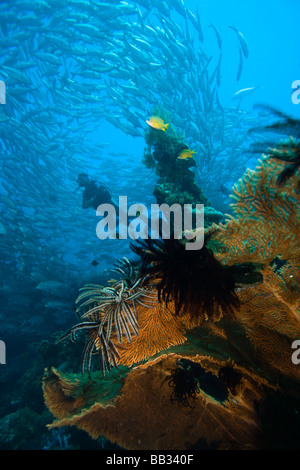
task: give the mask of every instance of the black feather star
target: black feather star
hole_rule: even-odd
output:
[[[167,381],[169,386],[174,389],[173,390],[170,397],[171,404],[176,403],[181,406],[193,408],[189,400],[195,400],[200,389],[198,382],[193,372],[193,371],[179,367],[170,371],[172,372],[166,377],[162,383]]]
[[[186,313],[195,319],[206,318],[214,319],[220,317],[220,310],[223,315],[232,315],[234,311],[239,305],[239,301],[235,291],[235,280],[233,274],[216,260],[212,252],[205,245],[199,250],[186,250],[184,244],[176,239],[161,239],[157,240],[147,239],[131,245],[131,249],[141,257],[142,265],[141,269],[144,279],[156,286],[158,293],[158,300],[167,304],[173,300],[175,304],[175,315],[179,316]]]
[[[279,121],[263,127],[257,127],[250,130],[250,132],[256,131],[263,132],[268,132],[278,134],[282,136],[289,136],[288,140],[276,142],[266,142],[259,144],[253,144],[252,149],[255,153],[266,153],[269,158],[276,159],[286,163],[287,165],[285,169],[278,175],[277,182],[280,186],[284,185],[290,178],[296,174],[300,167],[300,120],[291,117],[278,110],[265,105],[256,105],[268,111],[274,116],[279,117]],[[297,191],[300,191],[300,178],[296,187]]]
[[[297,139],[300,139],[300,121],[288,115],[277,109],[267,105],[263,104],[258,104],[253,107],[262,109],[270,113],[274,117],[279,118],[279,121],[269,125],[261,127],[256,127],[251,129],[250,132],[257,131],[261,132],[263,131],[275,133],[287,136],[292,136]]]

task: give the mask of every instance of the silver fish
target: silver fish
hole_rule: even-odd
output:
[[[242,33],[235,27],[233,26],[229,26],[229,28],[233,29],[236,33],[238,37],[243,53],[246,58],[247,58],[249,54],[249,50],[248,45],[246,39]]]

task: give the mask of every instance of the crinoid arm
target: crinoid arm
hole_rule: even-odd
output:
[[[300,139],[300,121],[297,119],[295,119],[279,110],[268,105],[262,104],[258,104],[254,106],[257,108],[262,109],[270,113],[270,115],[278,117],[279,119],[278,121],[272,124],[260,127],[251,128],[249,132],[259,131],[260,132],[270,132],[277,133],[283,135],[287,135],[292,136],[297,139]]]
[[[82,373],[90,372],[91,366],[92,356],[97,353],[99,358],[100,369],[101,369],[105,375],[105,371],[110,371],[112,367],[116,367],[119,356],[118,351],[111,340],[107,341],[101,327],[98,322],[86,321],[82,321],[82,322],[74,326],[56,341],[59,342],[70,336],[72,341],[76,341],[76,333],[80,331],[86,331],[86,339],[81,362]]]
[[[113,269],[111,270],[113,273],[117,273],[121,275],[122,280],[125,281],[126,285],[132,288],[135,284],[140,278],[139,267],[126,257],[122,257],[124,258],[118,260],[115,264]]]
[[[262,132],[267,132],[273,134],[277,134],[288,138],[284,140],[270,142],[254,143],[252,148],[255,153],[259,151],[265,153],[269,159],[275,159],[289,165],[278,175],[277,182],[281,186],[285,184],[296,174],[300,166],[300,120],[291,117],[278,110],[265,105],[259,105],[259,107],[269,111],[271,115],[281,118],[276,122],[267,126],[253,128],[249,132],[257,131]],[[300,178],[296,185],[296,190],[300,192]]]
[[[218,317],[222,308],[222,313],[230,315],[239,305],[238,299],[235,293],[235,281],[232,273],[218,262],[211,251],[204,245],[202,249],[196,252],[187,250],[182,242],[176,239],[165,239],[153,240],[147,239],[131,245],[131,249],[142,258],[142,274],[145,275],[146,281],[155,285],[158,292],[158,301],[167,303],[175,301],[175,314],[180,315],[188,311],[190,316],[201,320],[206,316],[211,319]]]
[[[154,296],[151,290],[143,286],[137,267],[125,257],[116,264],[114,272],[121,275],[121,279],[112,281],[110,286],[102,286],[95,284],[88,284],[80,289],[80,294],[76,301],[76,313],[81,321],[59,339],[63,340],[70,335],[73,341],[77,332],[83,329],[86,333],[86,341],[82,361],[82,371],[88,373],[91,369],[93,356],[97,355],[99,360],[99,366],[103,373],[117,366],[120,356],[115,342],[122,344],[124,340],[128,343],[132,342],[132,337],[139,335],[138,312],[138,305],[149,308],[154,305]]]
[[[93,330],[87,336],[86,344],[83,352],[82,363],[82,373],[89,372],[91,369],[91,364],[93,354],[98,354],[99,366],[102,371],[105,376],[106,371],[110,372],[112,367],[117,367],[117,363],[120,356],[118,351],[115,346],[111,340],[107,341],[104,334],[98,330],[97,331]]]

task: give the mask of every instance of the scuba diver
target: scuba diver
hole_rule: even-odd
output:
[[[116,212],[116,220],[117,224],[116,231],[116,238],[119,238],[120,230],[121,225],[119,225],[121,214],[125,215],[125,224],[129,223],[136,216],[131,216],[127,214],[128,213],[123,214],[123,210],[115,200],[114,200],[110,191],[106,186],[100,183],[94,178],[89,177],[87,173],[82,173],[78,175],[77,180],[78,186],[74,192],[78,191],[80,188],[84,188],[83,194],[82,207],[83,209],[92,208],[97,211],[99,206],[103,204],[109,204],[113,206]],[[126,208],[127,211],[127,205]]]
[[[110,191],[107,187],[100,183],[95,179],[90,177],[85,173],[80,173],[77,178],[78,187],[76,191],[81,188],[84,188],[83,195],[82,208],[85,209],[89,208],[93,208],[97,211],[98,206],[102,204],[109,204],[113,205],[118,210],[118,204],[113,200],[112,195]]]
[[[84,188],[83,194],[82,207],[83,209],[92,208],[97,210],[100,205],[105,204],[111,204],[115,208],[116,212],[116,216],[118,223],[120,219],[120,210],[122,215],[122,209],[116,201],[114,200],[110,191],[106,186],[100,183],[94,178],[89,177],[87,173],[80,173],[77,178],[78,187],[76,188],[74,192],[78,191],[80,188]],[[140,215],[138,209],[135,215],[125,215],[127,223],[128,223]],[[159,225],[159,232],[161,236],[161,222]],[[150,214],[149,224],[151,225],[151,216]],[[119,231],[119,224],[118,229]]]

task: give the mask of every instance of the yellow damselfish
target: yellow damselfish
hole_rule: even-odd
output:
[[[197,153],[194,151],[192,151],[188,149],[185,149],[181,151],[179,156],[176,158],[181,159],[193,158],[193,154]]]
[[[164,123],[164,121],[158,116],[152,116],[145,122],[151,127],[160,130],[166,131],[169,125],[169,123]]]

